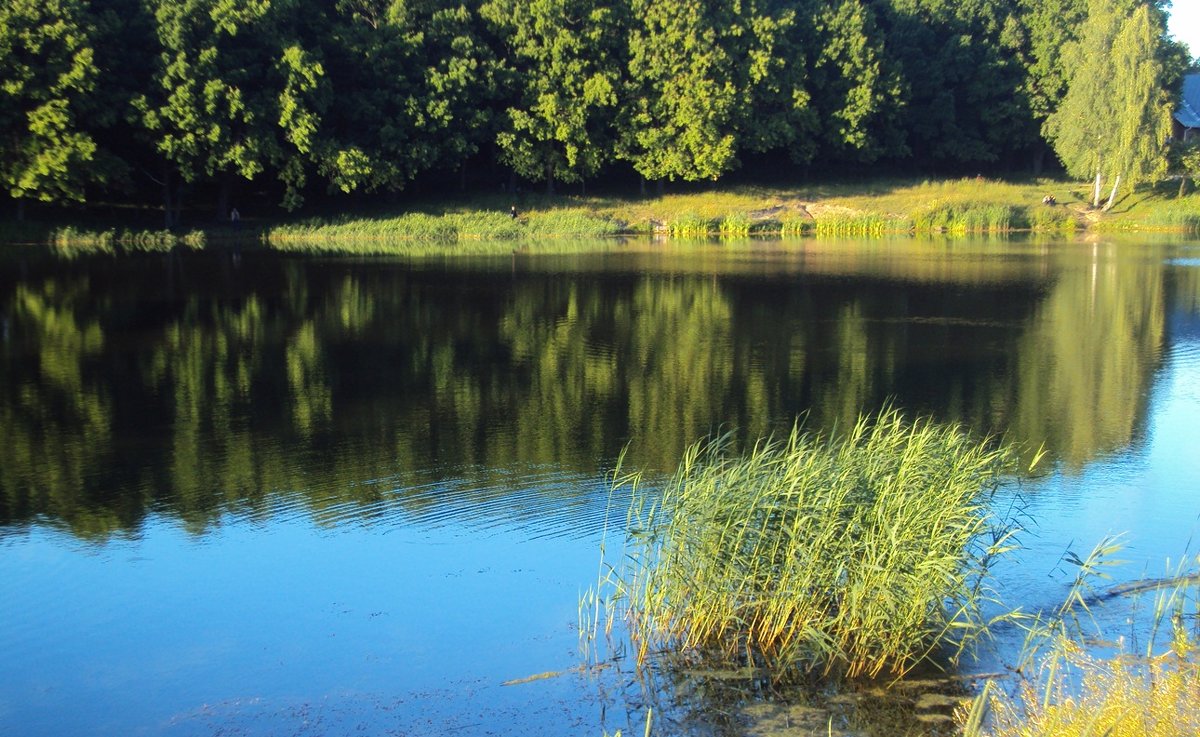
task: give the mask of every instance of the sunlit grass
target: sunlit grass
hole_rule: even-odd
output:
[[[902,218],[885,216],[875,213],[853,214],[837,213],[839,214],[824,214],[816,217],[813,231],[817,237],[879,237],[890,234],[907,233],[910,229],[909,223]]]
[[[397,253],[428,249],[430,245],[578,238],[597,239],[613,236],[654,233],[680,239],[811,236],[869,238],[908,233],[1001,234],[1026,230],[1062,234],[1085,228],[1105,230],[1200,232],[1200,193],[1177,198],[1177,187],[1142,188],[1122,195],[1109,213],[1089,208],[1090,191],[1086,183],[1055,181],[1007,182],[978,178],[935,181],[876,180],[871,182],[772,187],[743,186],[674,193],[658,197],[511,195],[493,194],[412,202],[404,210],[292,221],[261,220],[235,229],[219,224],[182,233],[150,229],[0,222],[0,242],[49,245],[75,251],[156,250],[258,240],[274,247],[334,250]],[[1046,194],[1055,197],[1055,206],[1041,204]],[[517,205],[520,217],[513,219],[508,208]]]
[[[469,240],[494,242],[538,238],[573,237],[592,238],[614,235],[620,227],[609,219],[575,210],[547,210],[524,213],[518,219],[500,211],[473,211],[432,214],[417,212],[389,218],[345,218],[333,221],[313,220],[273,226],[266,229],[263,238],[268,244],[275,245],[298,242],[343,241],[416,241],[450,243]]]
[[[625,616],[641,660],[652,649],[688,650],[722,659],[856,676],[904,673],[938,649],[958,647],[981,633],[982,580],[991,557],[1006,548],[1007,532],[998,531],[986,505],[988,496],[1013,460],[1009,453],[974,441],[959,429],[921,421],[908,423],[894,410],[861,420],[844,436],[834,439],[793,431],[785,440],[761,441],[746,456],[733,453],[726,439],[695,445],[686,454],[674,476],[660,489],[644,486],[636,476],[616,482],[634,486],[624,561],[607,580]]]
[[[1065,602],[1050,617],[1033,619],[1027,626],[1028,638],[1015,670],[1016,684],[988,683],[969,709],[962,709],[958,716],[965,737],[1155,737],[1200,734],[1200,620],[1198,575],[1180,572],[1156,586],[1153,607],[1141,611],[1135,608],[1128,621],[1151,631],[1144,649],[1137,653],[1124,638],[1118,640],[1115,653],[1104,657],[1094,645],[1103,633],[1090,633],[1091,580],[1104,576],[1103,567],[1114,563],[1108,558],[1120,548],[1111,538],[1102,542],[1087,559],[1074,559],[1081,571]],[[1156,637],[1166,630],[1170,640],[1160,645]]]

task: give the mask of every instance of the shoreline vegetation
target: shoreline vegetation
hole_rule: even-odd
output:
[[[877,182],[854,185],[816,185],[801,187],[734,187],[648,198],[627,198],[596,196],[490,195],[417,202],[405,209],[302,219],[250,220],[166,231],[77,221],[67,225],[31,222],[0,224],[0,242],[86,251],[153,251],[251,243],[283,251],[414,254],[424,252],[485,253],[511,249],[511,243],[641,236],[675,240],[817,237],[872,238],[913,235],[971,236],[1028,233],[1072,235],[1084,232],[1200,232],[1200,194],[1178,197],[1169,188],[1140,190],[1125,197],[1108,213],[1089,208],[1087,185],[1053,180],[1019,183],[972,178],[914,183]],[[515,206],[519,215],[513,219],[508,208]]]
[[[1022,472],[1013,448],[996,439],[975,440],[957,426],[906,420],[896,409],[885,409],[836,436],[811,435],[798,426],[787,438],[760,440],[739,453],[728,435],[690,447],[673,476],[650,482],[618,465],[611,476],[614,499],[629,489],[630,509],[613,553],[601,542],[598,582],[580,598],[581,653],[598,664],[601,651],[635,658],[639,668],[676,654],[692,671],[749,668],[778,680],[797,673],[835,682],[868,680],[886,690],[922,664],[943,668],[988,640],[999,625],[1025,632],[1025,643],[1004,672],[981,675],[973,696],[959,700],[953,718],[963,737],[1135,737],[1199,733],[1200,681],[1200,558],[1186,558],[1163,578],[1101,589],[1123,548],[1118,536],[1103,539],[1084,559],[1068,551],[1062,561],[1076,573],[1061,604],[1044,611],[1007,610],[991,576],[992,564],[1022,547],[1015,516],[995,516],[992,494]],[[1103,630],[1096,616],[1109,599],[1129,629],[1128,638]],[[627,629],[614,640],[614,623],[620,619]]]
[[[982,607],[990,599],[988,577],[991,561],[1011,548],[1012,522],[992,516],[987,500],[1017,463],[1011,451],[975,441],[958,427],[906,421],[896,409],[885,409],[877,415],[861,416],[850,431],[836,437],[813,435],[796,426],[786,439],[758,441],[746,455],[737,454],[726,437],[690,447],[675,474],[660,488],[647,488],[639,475],[614,474],[613,492],[629,486],[632,500],[622,552],[581,608],[597,612],[579,630],[593,633],[600,620],[598,601],[626,620],[639,666],[652,651],[692,651],[720,664],[866,678],[902,676],[938,653],[960,652],[987,629]]]

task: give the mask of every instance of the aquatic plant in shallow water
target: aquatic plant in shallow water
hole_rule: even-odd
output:
[[[893,409],[861,419],[848,433],[835,439],[794,430],[786,439],[761,441],[746,455],[733,454],[728,437],[690,447],[675,474],[660,488],[651,488],[635,475],[617,478],[614,494],[627,484],[633,486],[623,563],[608,575],[618,610],[626,616],[641,661],[651,649],[686,650],[778,668],[798,667],[854,675],[903,674],[939,647],[960,647],[985,630],[979,608],[988,592],[982,585],[991,557],[1007,549],[1011,531],[995,523],[986,501],[1012,463],[1010,452],[971,440],[962,430],[925,421],[907,422]]]
[[[1108,577],[1103,569],[1116,563],[1111,556],[1120,550],[1120,543],[1111,537],[1100,542],[1087,558],[1066,557],[1080,569],[1065,601],[1050,615],[1025,618],[1026,643],[1013,670],[1015,683],[988,682],[969,709],[961,709],[958,715],[964,737],[1159,737],[1200,735],[1200,567],[1200,559],[1193,561],[1191,569],[1178,569],[1171,577],[1118,586],[1098,596],[1091,586],[1095,579]],[[1133,626],[1150,630],[1144,651],[1136,652],[1125,644],[1137,638],[1119,639],[1115,652],[1103,657],[1093,643],[1105,641],[1103,631],[1088,632],[1095,624],[1091,608],[1102,601],[1108,606],[1116,596],[1139,595],[1153,593],[1153,605],[1146,610],[1136,606],[1126,620]],[[1170,641],[1159,646],[1156,635],[1169,631]]]

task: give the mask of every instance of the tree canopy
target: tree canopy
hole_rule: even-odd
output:
[[[17,201],[78,202],[147,198],[147,181],[159,190],[169,225],[178,219],[182,198],[213,198],[215,217],[225,217],[230,196],[240,188],[293,209],[314,193],[398,192],[421,181],[515,176],[548,186],[597,178],[698,181],[719,179],[751,161],[782,167],[868,167],[958,173],[1021,171],[1053,149],[1071,174],[1139,182],[1161,173],[1162,121],[1188,59],[1166,33],[1162,0],[556,0],[95,0],[8,0],[0,6],[0,173],[7,195]]]
[[[1081,177],[1095,176],[1094,205],[1099,205],[1101,183],[1106,179],[1114,181],[1108,206],[1112,205],[1121,180],[1131,186],[1164,173],[1167,165],[1167,140],[1170,136],[1172,96],[1166,90],[1170,70],[1164,62],[1165,50],[1159,47],[1166,31],[1162,12],[1150,4],[1089,0],[1087,11],[1078,39],[1067,46],[1064,53],[1070,71],[1061,105],[1047,118],[1046,129],[1057,153],[1070,174]]]

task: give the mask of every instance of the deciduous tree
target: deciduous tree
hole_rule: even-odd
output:
[[[497,138],[501,156],[521,177],[544,182],[551,193],[556,180],[576,182],[597,172],[612,156],[613,120],[620,85],[623,23],[619,4],[605,0],[490,0],[480,12],[499,32],[508,57],[514,65],[516,87]]]
[[[85,185],[99,174],[95,166],[97,145],[87,126],[89,112],[93,111],[98,74],[92,44],[93,31],[81,0],[6,0],[0,4],[0,181],[17,203],[19,219],[23,214],[25,201],[62,202],[84,202]]]
[[[1061,106],[1047,119],[1046,130],[1057,154],[1072,176],[1095,177],[1092,206],[1099,207],[1103,180],[1111,179],[1113,184],[1106,208],[1112,207],[1122,180],[1128,187],[1159,177],[1166,171],[1166,140],[1170,134],[1171,97],[1165,86],[1179,74],[1166,66],[1165,25],[1161,11],[1149,4],[1132,0],[1089,0],[1088,15],[1078,38],[1065,51],[1071,73]]]

